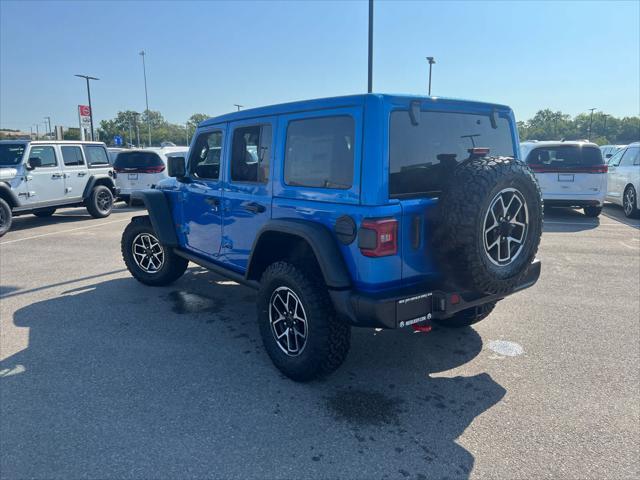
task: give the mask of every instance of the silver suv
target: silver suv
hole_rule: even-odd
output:
[[[84,206],[93,217],[100,218],[110,215],[116,193],[113,170],[109,162],[105,143],[97,142],[65,141],[27,141],[0,141],[0,237],[10,229],[13,216],[30,213],[42,217],[51,216],[57,208],[63,207]]]

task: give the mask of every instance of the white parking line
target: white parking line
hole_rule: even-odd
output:
[[[0,243],[0,246],[23,241],[40,238],[42,237],[59,234],[88,229],[121,222],[130,221],[130,218],[115,220],[113,221],[105,222],[95,225],[91,225],[53,232],[46,233],[29,237],[6,241]]]
[[[618,223],[604,223],[596,224],[598,223],[579,222],[557,221],[544,221],[544,224],[571,225],[581,225],[597,227],[601,227],[616,226],[616,227],[623,226],[629,226],[635,228],[640,228],[640,224],[638,225],[627,223],[622,222]]]

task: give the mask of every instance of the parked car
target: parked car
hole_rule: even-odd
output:
[[[307,380],[334,371],[344,360],[350,347],[350,327],[402,328],[428,325],[432,320],[446,327],[465,327],[486,318],[500,300],[537,282],[541,264],[535,259],[542,228],[542,202],[539,186],[528,166],[518,160],[517,130],[512,110],[506,106],[440,98],[368,94],[285,104],[236,112],[199,123],[186,165],[180,157],[169,158],[169,179],[160,181],[155,188],[132,194],[144,201],[149,215],[134,217],[123,233],[121,246],[125,264],[135,278],[148,285],[166,285],[181,277],[190,261],[257,290],[257,317],[264,346],[276,367],[293,380]]]
[[[13,216],[21,215],[30,213],[40,217],[52,216],[58,207],[85,206],[92,217],[101,218],[110,215],[116,190],[113,171],[109,163],[105,144],[100,142],[4,140],[0,143],[0,237],[10,229]]]
[[[586,216],[597,217],[601,213],[606,193],[607,177],[607,166],[603,160],[601,151],[596,144],[585,141],[537,141],[535,142],[523,142],[520,146],[522,157],[535,173],[541,188],[545,207],[561,206],[582,208]]]
[[[625,145],[603,145],[599,147],[602,153],[603,158],[605,162],[605,163],[616,153],[621,149],[625,147]]]
[[[606,200],[622,206],[625,214],[628,218],[637,217],[639,213],[638,196],[638,192],[640,192],[640,142],[636,142],[629,145],[616,153],[609,161],[608,182]]]
[[[109,162],[112,166],[118,154],[123,151],[125,151],[128,149],[117,147],[108,147],[107,150],[109,158]]]
[[[151,187],[167,177],[166,167],[167,163],[167,154],[172,153],[177,153],[186,155],[189,147],[165,147],[163,148],[151,147],[149,148],[124,150],[118,153],[113,163],[114,168],[117,174],[116,184],[119,190],[119,198],[127,202],[130,202],[132,192],[138,190],[146,189]]]

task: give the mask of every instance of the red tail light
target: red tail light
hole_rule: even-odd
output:
[[[391,218],[384,219],[367,219],[363,220],[358,236],[358,244],[362,254],[369,257],[382,257],[396,254],[398,250],[398,220]]]
[[[116,173],[162,173],[165,169],[165,164],[161,165],[146,167],[117,168],[114,168]]]
[[[529,168],[536,173],[608,173],[608,165],[605,164],[588,166],[580,167],[582,166],[570,167],[554,167],[541,164],[529,164]]]

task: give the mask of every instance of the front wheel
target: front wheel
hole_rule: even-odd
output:
[[[629,185],[625,190],[623,197],[623,208],[626,218],[633,218],[637,217],[639,213],[637,199],[637,193],[633,185]]]
[[[95,218],[103,218],[110,215],[113,207],[114,199],[112,191],[107,187],[103,185],[99,185],[94,187],[87,201],[86,207],[91,216]]]
[[[602,211],[602,207],[590,206],[588,206],[583,208],[585,216],[592,218],[596,218],[600,215]]]
[[[4,199],[0,198],[0,237],[7,233],[11,227],[12,221],[12,212],[11,208]]]
[[[276,262],[267,268],[262,277],[257,301],[259,329],[266,350],[275,366],[286,376],[296,381],[307,381],[334,371],[345,361],[350,345],[350,327],[337,318],[324,284],[318,279],[295,266],[286,262]]]
[[[496,304],[495,302],[491,302],[479,306],[460,311],[450,318],[444,319],[433,319],[434,322],[441,326],[449,328],[460,328],[472,325],[486,318],[493,310]]]
[[[121,243],[121,252],[125,263],[132,276],[142,283],[153,286],[162,286],[170,284],[185,273],[189,261],[177,255],[160,243],[148,217],[134,218],[123,232]]]

